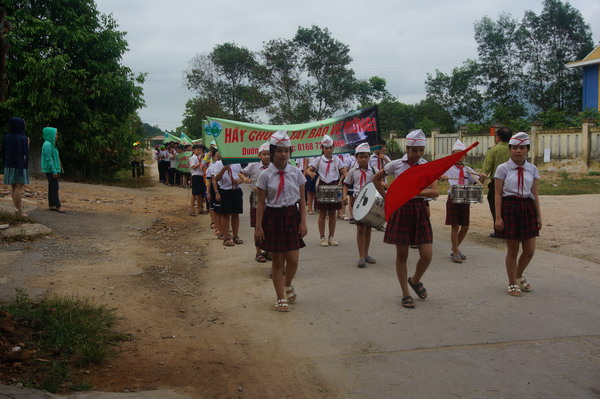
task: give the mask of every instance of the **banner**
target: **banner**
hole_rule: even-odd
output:
[[[180,140],[179,138],[166,132],[165,131],[164,136],[163,143],[174,142],[178,143]]]
[[[374,106],[317,122],[291,125],[269,125],[253,124],[209,117],[203,131],[207,136],[205,143],[215,140],[224,164],[256,161],[259,146],[270,139],[272,133],[281,130],[287,131],[292,144],[292,158],[300,158],[321,156],[321,141],[324,135],[328,135],[334,140],[334,154],[348,153],[353,152],[357,145],[367,142],[373,147],[380,144],[380,136],[377,106]]]
[[[202,142],[207,148],[212,140],[211,136],[207,134],[207,130],[209,129],[209,122],[206,120],[202,120]]]
[[[181,132],[180,137],[180,143],[184,145],[191,145],[193,144],[193,140],[187,136],[184,132]]]

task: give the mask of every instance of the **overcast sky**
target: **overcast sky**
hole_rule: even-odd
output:
[[[96,0],[98,11],[113,15],[119,24],[119,30],[125,31],[130,51],[124,55],[123,64],[138,72],[148,72],[143,88],[146,107],[138,112],[144,122],[170,130],[180,126],[186,101],[195,95],[184,87],[183,72],[196,54],[208,53],[218,44],[234,42],[253,51],[261,50],[264,42],[278,38],[292,38],[299,26],[308,27],[314,24],[329,30],[333,37],[349,46],[353,61],[351,65],[359,79],[368,78],[375,75],[386,78],[388,90],[402,102],[413,104],[425,98],[424,82],[428,73],[434,73],[436,69],[447,73],[468,58],[476,58],[476,44],[473,37],[473,24],[486,15],[494,19],[503,11],[520,20],[528,9],[540,14],[543,0],[434,0],[418,1],[396,0],[304,0],[295,2],[283,0],[224,0],[216,1],[194,0]],[[570,0],[571,4],[578,9],[592,29],[595,44],[600,43],[600,0]]]

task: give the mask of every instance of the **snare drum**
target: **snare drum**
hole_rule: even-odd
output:
[[[451,191],[452,203],[456,204],[483,203],[483,187],[478,185],[453,185]]]
[[[338,185],[326,185],[321,184],[317,188],[316,200],[321,203],[338,203],[342,202],[342,187]]]
[[[382,226],[385,222],[385,217],[384,200],[377,190],[375,186],[372,182],[368,182],[361,190],[355,199],[353,209],[353,215],[356,221],[362,223],[370,225],[371,227],[378,228]]]

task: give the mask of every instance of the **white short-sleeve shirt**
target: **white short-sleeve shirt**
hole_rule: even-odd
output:
[[[230,167],[231,174],[227,171],[224,172],[220,181],[217,182],[219,186],[223,190],[231,190],[235,188],[239,188],[238,184],[232,184],[232,179],[237,179],[239,178],[238,174],[241,170],[241,164],[231,164]],[[222,161],[219,161],[215,163],[213,172],[215,176],[224,168]]]
[[[448,190],[448,194],[452,193],[451,192],[451,187],[459,184],[460,168],[454,165],[447,170],[445,174],[449,179],[448,181],[450,186]],[[473,169],[465,165],[464,168],[464,174],[465,180],[464,184],[475,183],[475,181],[472,176],[475,172]]]
[[[344,168],[344,164],[335,154],[330,161],[324,155],[312,159],[310,165],[316,170],[321,182],[326,183],[331,183],[335,181],[340,179],[340,169]],[[330,166],[328,174],[326,174],[328,162]]]
[[[410,168],[412,166],[408,162],[408,157],[406,153],[402,158],[393,161],[385,165],[384,168],[386,175],[392,176],[396,178]],[[428,162],[424,158],[420,158],[417,164],[417,166]]]
[[[289,164],[283,169],[284,173],[284,188],[278,199],[277,194],[280,182],[280,177],[279,170],[272,164],[258,176],[257,187],[266,191],[266,206],[274,208],[279,208],[296,205],[300,200],[300,188],[306,181],[303,173],[297,168]]]
[[[269,165],[265,165],[260,161],[258,162],[249,163],[242,171],[251,181],[253,187],[256,182],[257,182],[258,178],[258,177],[263,170],[267,169]]]
[[[512,159],[499,165],[496,170],[495,179],[503,180],[504,182],[502,195],[503,197],[512,196],[535,199],[531,191],[533,185],[534,179],[539,179],[540,175],[536,166],[526,161],[524,163],[521,167],[523,168],[523,182],[522,193],[519,189],[518,178],[518,165],[514,163]]]
[[[390,158],[384,155],[384,159],[383,160],[379,158],[376,154],[374,154],[370,156],[369,164],[378,171],[382,169],[384,167],[391,162]]]
[[[202,161],[198,156],[194,155],[192,155],[189,159],[189,164],[190,172],[192,176],[202,176],[204,175],[204,171],[202,167],[199,167],[194,169],[193,166],[197,165],[202,163]]]
[[[362,174],[361,169],[357,167],[350,170],[344,180],[344,184],[348,185],[353,191],[353,196],[356,197],[359,193],[363,186],[372,181],[373,177],[376,172],[371,166],[367,166],[365,170],[366,180],[361,184],[361,180]]]

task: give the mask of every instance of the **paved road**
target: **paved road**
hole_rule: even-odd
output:
[[[267,276],[268,267],[254,262],[247,216],[241,218],[241,236],[248,241],[246,245],[226,248],[214,241],[209,250],[227,254],[209,262],[207,283],[216,299],[239,327],[248,332],[252,344],[257,346],[275,344],[289,355],[291,364],[300,360],[312,365],[331,389],[348,398],[500,398],[516,396],[530,398],[600,398],[600,268],[597,264],[542,251],[537,252],[527,275],[535,290],[518,299],[505,294],[506,285],[502,251],[467,242],[462,249],[469,259],[463,264],[450,263],[448,230],[440,226],[434,231],[434,260],[423,281],[429,292],[427,301],[417,301],[415,310],[401,308],[401,295],[394,269],[395,249],[382,242],[383,233],[373,231],[371,253],[379,262],[365,269],[358,269],[354,226],[340,221],[336,236],[341,246],[326,248],[318,247],[315,216],[309,216],[308,246],[301,251],[301,265],[295,284],[300,299],[289,314],[273,312],[274,295],[271,283]],[[165,392],[126,394],[130,398],[169,398]],[[114,394],[91,393],[70,398],[112,398]],[[40,398],[45,396],[9,396],[0,385],[0,398]],[[222,283],[224,274],[232,277],[227,284],[211,285],[211,276]],[[411,249],[409,270],[413,270],[417,252]]]

